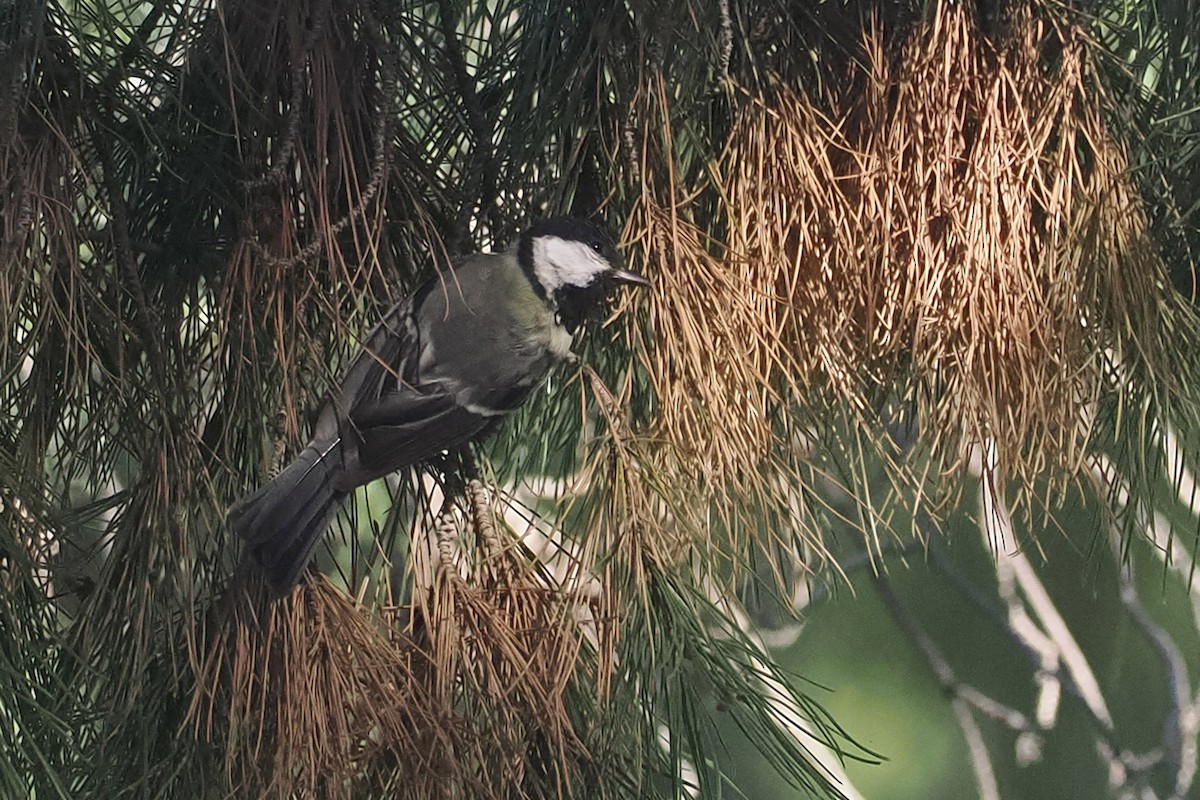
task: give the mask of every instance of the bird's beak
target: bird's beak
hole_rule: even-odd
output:
[[[637,273],[627,270],[619,269],[613,270],[610,274],[610,279],[615,283],[648,287],[652,284],[647,278]]]

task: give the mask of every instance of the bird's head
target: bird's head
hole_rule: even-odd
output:
[[[611,237],[604,229],[586,220],[559,216],[538,222],[523,233],[518,244],[518,260],[538,292],[554,309],[564,327],[572,333],[590,312],[602,306],[616,287],[622,284],[649,286],[649,281],[641,275],[624,269]]]

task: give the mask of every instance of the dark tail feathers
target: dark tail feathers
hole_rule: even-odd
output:
[[[246,541],[250,553],[261,568],[272,590],[281,595],[287,593],[297,582],[310,560],[315,547],[347,495],[333,487],[331,464],[341,460],[332,457],[331,448],[310,444],[298,458],[267,484],[238,501],[229,511],[228,518],[233,530]]]

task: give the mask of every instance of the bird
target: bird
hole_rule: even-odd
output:
[[[576,332],[592,313],[602,309],[620,286],[650,286],[646,277],[626,269],[606,228],[576,217],[553,217],[532,224],[504,251],[473,254],[442,270],[390,308],[369,335],[318,415],[310,440],[297,457],[271,480],[233,504],[226,517],[275,595],[285,595],[299,582],[321,537],[349,494],[366,483],[487,437],[503,418],[521,406],[557,363],[575,360],[571,349]]]

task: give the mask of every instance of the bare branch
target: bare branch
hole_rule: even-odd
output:
[[[975,708],[1006,724],[1016,723],[1023,730],[1028,729],[1028,722],[1024,715],[989,698],[981,692],[960,682],[950,664],[928,634],[896,594],[889,578],[881,570],[872,573],[875,586],[884,605],[900,629],[921,653],[944,692],[951,697],[951,705],[970,751],[972,767],[981,800],[999,800],[999,791],[991,758],[970,709]]]
[[[1200,757],[1197,740],[1200,735],[1200,687],[1191,688],[1187,664],[1178,646],[1165,630],[1150,617],[1142,603],[1135,584],[1133,560],[1127,560],[1118,575],[1121,601],[1130,617],[1158,652],[1168,675],[1170,712],[1164,726],[1164,743],[1162,751],[1150,766],[1156,765],[1164,753],[1176,770],[1171,800],[1186,798],[1196,778]],[[1155,544],[1151,551],[1163,560],[1165,565],[1179,573],[1189,587],[1193,564],[1172,532],[1172,525],[1160,512],[1145,513],[1136,505],[1130,505],[1131,495],[1115,464],[1101,454],[1092,459],[1092,476],[1097,485],[1102,486],[1124,514],[1134,514],[1147,539]],[[1196,489],[1193,478],[1185,466],[1175,438],[1168,426],[1162,440],[1167,459],[1168,476],[1178,486],[1180,499],[1194,502]],[[1125,754],[1113,754],[1109,747],[1110,776],[1120,773],[1123,781],[1129,781],[1130,765]],[[1110,545],[1119,560],[1123,542],[1122,533],[1114,524],[1109,531]],[[1189,592],[1194,621],[1200,626],[1200,593],[1193,590]]]
[[[980,800],[1000,800],[999,787],[988,751],[981,732],[971,712],[969,704],[960,697],[953,700],[951,704],[956,717],[961,728],[970,754],[972,769],[976,779]]]
[[[1025,554],[1012,548],[1009,552],[993,551],[999,591],[1008,609],[1009,627],[1031,653],[1036,654],[1038,670],[1035,678],[1039,687],[1037,719],[1040,728],[1048,729],[1054,726],[1061,697],[1061,670],[1064,665],[1079,695],[1097,721],[1106,729],[1113,728],[1113,721],[1099,684],[1082,651]],[[1016,539],[1009,512],[1000,499],[993,478],[995,474],[995,445],[989,441],[983,448],[984,463],[976,466],[980,481],[981,532],[987,545],[1010,543],[1015,548]]]

